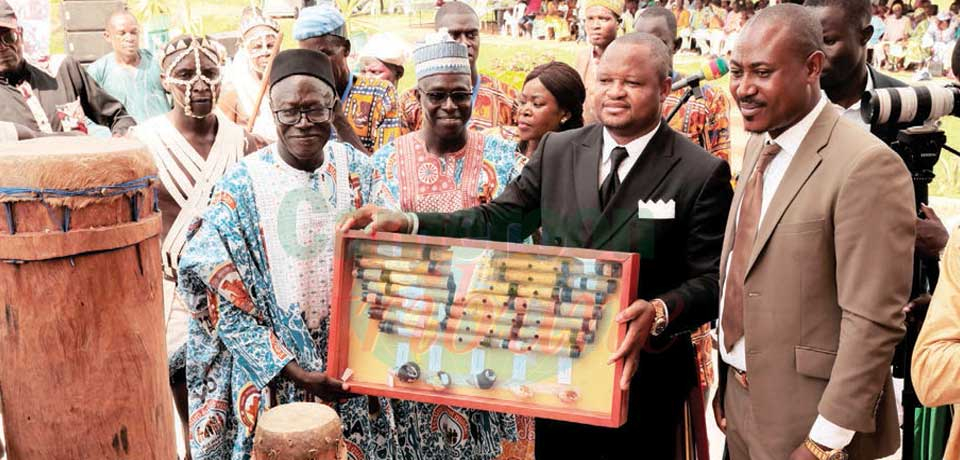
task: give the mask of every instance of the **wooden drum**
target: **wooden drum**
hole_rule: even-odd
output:
[[[281,405],[266,411],[261,415],[257,425],[254,442],[253,460],[335,460],[348,458],[342,452],[342,426],[338,414],[330,407],[322,404],[301,402]]]
[[[156,171],[151,156],[142,145],[131,140],[57,137],[0,145],[0,306],[0,390],[9,459],[176,459],[174,427],[165,348],[159,234],[161,226],[157,208]]]

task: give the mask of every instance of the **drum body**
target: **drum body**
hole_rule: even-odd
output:
[[[0,393],[9,459],[176,459],[175,439],[164,336],[159,235],[161,218],[156,208],[156,171],[149,153],[135,141],[73,138],[45,138],[0,146],[0,304],[4,310],[0,316]]]
[[[298,402],[278,406],[265,411],[258,420],[255,436],[252,460],[345,460],[349,458],[342,442],[342,424],[337,412],[328,406],[317,403]]]

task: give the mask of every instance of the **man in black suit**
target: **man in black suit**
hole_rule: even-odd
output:
[[[726,218],[732,198],[729,166],[669,128],[661,119],[661,106],[670,91],[670,54],[664,44],[652,35],[635,33],[618,38],[605,52],[598,67],[596,111],[602,123],[579,129],[546,135],[522,173],[491,203],[449,214],[407,214],[364,208],[347,217],[343,228],[369,226],[372,231],[414,232],[419,234],[520,241],[542,226],[544,244],[560,246],[635,252],[641,255],[641,273],[637,301],[618,315],[618,321],[628,323],[628,335],[610,360],[625,359],[622,388],[630,387],[629,420],[618,430],[544,420],[537,420],[537,457],[544,459],[575,458],[605,459],[622,458],[626,448],[645,459],[675,459],[684,401],[697,381],[689,332],[718,316],[718,264]]]
[[[821,86],[830,101],[840,108],[843,116],[866,128],[869,127],[873,134],[886,141],[896,136],[896,132],[879,126],[870,126],[860,118],[860,102],[864,92],[877,88],[904,87],[905,83],[884,74],[867,64],[867,44],[875,31],[871,24],[872,6],[870,0],[806,0],[803,5],[807,7],[820,19],[823,30],[826,60],[821,77]]]

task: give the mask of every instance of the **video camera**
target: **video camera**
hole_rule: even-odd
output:
[[[960,88],[951,85],[944,87],[908,87],[877,89],[864,93],[861,104],[861,118],[871,125],[873,131],[901,157],[911,174],[915,190],[916,208],[919,213],[921,203],[928,203],[928,187],[936,175],[933,171],[943,149],[960,156],[960,152],[946,145],[946,135],[935,122],[945,116],[960,117]],[[905,379],[901,402],[904,411],[903,426],[903,460],[913,459],[915,422],[914,411],[921,406],[914,389],[910,373],[911,359],[918,335],[920,320],[907,323],[907,331],[894,356],[894,376]],[[939,276],[939,266],[936,260],[927,260],[915,255],[911,299],[916,298],[923,293],[932,293]]]
[[[955,154],[960,155],[957,151],[946,145],[946,135],[934,122],[944,116],[960,117],[960,88],[951,85],[943,87],[925,86],[876,89],[864,93],[861,104],[861,119],[873,127],[879,127],[874,132],[879,132],[881,140],[888,144],[904,161],[914,180],[917,205],[928,202],[928,186],[934,178],[933,169],[939,159],[941,150],[945,149]]]

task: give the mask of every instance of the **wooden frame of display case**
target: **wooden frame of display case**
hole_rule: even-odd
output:
[[[619,427],[626,421],[628,391],[618,389],[624,361],[608,366],[607,359],[625,338],[626,324],[616,324],[615,315],[636,299],[639,255],[628,253],[386,233],[371,235],[357,231],[337,234],[327,372],[338,377],[348,374],[351,391],[355,393],[539,417],[607,427]],[[561,298],[541,301],[555,306],[554,314],[520,307],[485,303],[494,296],[478,287],[510,285],[510,292],[496,299],[511,298],[538,287],[513,278],[540,274],[539,281],[552,278],[556,283],[553,293]],[[447,292],[446,301],[410,300],[392,307],[366,302],[370,295],[397,300],[389,289],[414,292],[388,278],[398,274],[410,278],[447,278]],[[405,247],[408,255],[423,248],[423,258],[403,259],[405,263],[425,266],[432,253],[446,258],[448,273],[442,276],[414,275],[360,267],[398,255],[399,247]],[[524,271],[517,263],[539,262],[556,267],[563,264],[563,271]],[[584,317],[581,330],[569,325],[581,317],[553,317],[568,307],[595,317]],[[590,299],[583,293],[596,294],[597,304],[564,301],[559,291]],[[480,381],[490,382],[478,368],[493,369],[496,375],[493,387],[484,390]],[[489,326],[498,333],[509,330],[511,339],[493,338],[480,330]],[[569,286],[572,282],[589,283],[595,290],[577,290]],[[422,337],[397,335],[400,328],[426,335]],[[403,310],[414,302],[425,310]],[[388,289],[386,293],[370,294],[370,289]],[[405,320],[416,318],[422,330]],[[451,311],[459,311],[462,319],[453,319]],[[405,359],[419,366],[400,366]],[[488,276],[511,277],[492,281]],[[534,306],[540,301],[526,296]],[[466,320],[467,313],[481,313]],[[366,250],[360,261],[354,256]],[[490,339],[503,346],[490,346]],[[450,387],[436,386],[442,380]],[[607,290],[596,288],[606,282]]]

